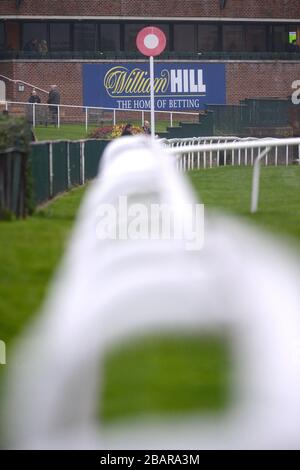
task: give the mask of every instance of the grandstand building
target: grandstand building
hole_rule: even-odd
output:
[[[207,67],[213,64],[223,66],[224,74],[217,68],[207,69],[211,81],[217,73],[218,80],[209,100],[219,104],[236,104],[247,98],[271,97],[284,98],[292,94],[292,81],[300,79],[300,17],[299,0],[93,0],[1,0],[0,5],[0,72],[2,83],[2,97],[12,101],[27,101],[30,87],[11,80],[21,80],[46,90],[54,83],[60,88],[62,104],[101,104],[101,100],[93,102],[93,96],[85,96],[85,90],[89,88],[90,65],[106,66],[105,71],[114,64],[121,66],[128,63],[133,67],[146,61],[136,48],[135,41],[138,30],[147,25],[157,26],[163,30],[167,39],[166,51],[157,59],[157,64],[168,70],[176,65],[186,70],[201,64],[204,68],[204,76]],[[197,108],[197,101],[188,96],[189,101],[180,100]],[[46,95],[40,97],[45,101]]]

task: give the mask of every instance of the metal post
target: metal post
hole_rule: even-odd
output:
[[[145,121],[144,116],[144,111],[142,111],[142,126],[144,126],[144,119]]]
[[[85,124],[86,134],[88,131],[88,109],[86,106],[85,111]]]
[[[67,184],[68,190],[71,186],[71,177],[70,160],[70,143],[68,140],[67,145]]]
[[[154,139],[155,137],[155,112],[154,108],[155,104],[154,95],[154,60],[153,56],[150,56],[150,94],[151,114],[151,138]]]
[[[170,127],[173,127],[173,114],[171,111],[170,116]]]
[[[270,147],[267,147],[262,153],[260,148],[259,153],[254,163],[254,165],[252,183],[251,205],[250,211],[251,209],[251,213],[253,213],[257,212],[259,193],[260,168],[260,163],[262,159],[265,155],[267,155],[270,150]]]
[[[36,105],[37,104],[33,103],[33,107],[32,111],[33,115],[33,128],[37,127],[36,126]]]
[[[49,195],[51,199],[53,196],[53,181],[54,177],[53,170],[53,144],[51,143],[49,143]]]
[[[83,185],[85,182],[85,143],[84,141],[80,141],[80,171],[81,175],[80,176],[81,184]]]
[[[116,111],[114,108],[113,113],[113,124],[115,127],[116,123]]]
[[[59,129],[60,127],[60,107],[58,104],[58,108],[57,106],[58,110],[57,117],[58,120],[57,125]]]

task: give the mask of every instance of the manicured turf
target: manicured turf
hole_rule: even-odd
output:
[[[195,409],[217,410],[226,404],[227,398],[230,357],[226,344],[214,338],[202,338],[200,342],[196,337],[182,338],[147,338],[120,351],[115,351],[108,355],[105,366],[106,378],[100,413],[106,421],[143,412],[171,412]],[[0,222],[0,338],[10,345],[12,341],[36,312],[45,294],[48,282],[62,253],[84,190],[83,187],[61,197],[40,212],[24,221]],[[250,219],[275,233],[291,235],[300,244],[300,167],[262,168],[260,210],[254,217],[249,215],[252,168],[237,168],[227,167],[191,172],[191,180],[206,206],[211,208],[218,207]],[[9,368],[9,347],[7,358]],[[0,366],[1,373],[5,366]]]
[[[84,125],[78,124],[79,125],[73,124],[63,124],[58,128],[51,125],[47,127],[43,126],[38,126],[34,129],[34,133],[38,141],[59,140],[76,140],[83,139],[87,138],[89,132],[90,132],[96,127],[94,126],[89,127],[87,133]]]
[[[263,167],[261,172],[259,205],[257,214],[250,214],[250,201],[252,178],[252,167],[223,167],[191,172],[191,178],[199,196],[208,208],[219,208],[246,218],[275,233],[290,235],[300,242],[300,166],[292,166],[288,167]]]
[[[31,317],[38,307],[45,293],[48,282],[61,256],[66,238],[70,230],[84,189],[80,188],[58,199],[40,212],[26,220],[9,222],[0,222],[0,338],[8,342],[18,333],[27,319]]]

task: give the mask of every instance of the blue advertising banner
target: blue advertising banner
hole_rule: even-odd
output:
[[[226,104],[226,91],[225,64],[217,63],[206,63],[176,62],[168,63],[156,62],[155,67],[155,109],[165,111],[194,111],[203,108],[205,104]],[[83,64],[83,96],[84,106],[93,106],[119,109],[150,110],[150,90],[149,63],[140,63],[121,63]]]

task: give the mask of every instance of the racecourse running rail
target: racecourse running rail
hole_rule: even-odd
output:
[[[284,164],[287,166],[293,163],[300,163],[300,138],[266,138],[260,139],[252,138],[224,137],[207,137],[187,139],[174,139],[161,141],[167,148],[168,153],[178,156],[177,166],[180,171],[184,171],[222,165],[249,165],[253,166],[252,194],[251,195],[251,212],[255,213],[258,207],[260,168],[261,162],[264,158],[265,165],[273,165]]]

